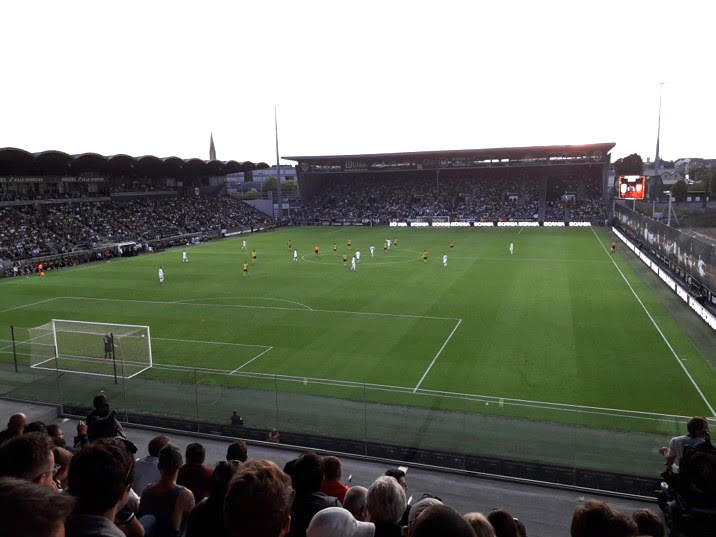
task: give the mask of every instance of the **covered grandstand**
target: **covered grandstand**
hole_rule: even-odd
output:
[[[466,221],[527,219],[542,222],[546,220],[589,220],[605,218],[605,203],[608,198],[607,181],[610,153],[615,143],[591,144],[369,154],[318,156],[288,156],[283,158],[297,162],[299,183],[304,203],[301,219],[302,223],[385,223],[389,220],[439,216]]]

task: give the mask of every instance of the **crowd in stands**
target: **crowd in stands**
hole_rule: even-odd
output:
[[[268,218],[247,204],[229,197],[209,198],[192,196],[155,199],[133,199],[122,201],[63,203],[35,206],[10,206],[0,207],[0,257],[15,261],[30,258],[94,249],[108,244],[131,241],[143,243],[184,234],[217,232],[222,229],[249,228],[262,226],[268,223]]]
[[[567,208],[571,209],[571,219],[583,219],[602,218],[605,213],[598,182],[585,179],[478,177],[448,177],[439,179],[424,177],[399,178],[351,177],[332,179],[323,184],[319,192],[305,203],[297,218],[306,222],[369,219],[375,221],[408,220],[420,217],[449,217],[454,220],[511,220],[540,218],[540,204],[545,201],[547,219],[563,219]]]
[[[228,446],[225,459],[212,468],[205,465],[205,448],[199,443],[189,443],[184,454],[163,434],[149,441],[147,457],[135,460],[136,449],[126,437],[104,394],[94,399],[95,410],[77,428],[77,434],[72,445],[67,444],[59,424],[27,423],[22,413],[11,416],[7,429],[0,434],[0,520],[4,521],[0,535],[10,537],[66,536],[71,537],[220,537],[527,537],[529,530],[515,515],[499,508],[486,513],[472,512],[461,515],[437,496],[425,494],[412,505],[408,500],[408,486],[405,471],[392,467],[367,486],[346,486],[342,481],[342,463],[337,457],[305,452],[281,469],[271,461],[250,459],[246,443],[238,439]],[[572,515],[571,537],[600,537],[665,536],[664,524],[656,513],[643,508],[628,516],[600,501],[588,500],[579,504]]]

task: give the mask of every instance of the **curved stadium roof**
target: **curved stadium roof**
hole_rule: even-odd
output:
[[[174,156],[164,158],[148,155],[137,157],[121,154],[106,156],[95,153],[85,153],[73,155],[54,150],[32,153],[21,149],[8,147],[0,149],[0,175],[77,175],[83,173],[91,173],[121,176],[160,177],[203,176],[216,176],[256,169],[269,168],[266,163],[239,162],[234,160],[222,161],[217,160],[183,159]]]

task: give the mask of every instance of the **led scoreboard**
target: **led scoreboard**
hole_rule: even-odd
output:
[[[642,200],[645,198],[646,186],[646,177],[638,175],[627,175],[618,177],[618,199],[631,199]]]

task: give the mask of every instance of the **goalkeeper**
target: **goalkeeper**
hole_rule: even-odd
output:
[[[104,359],[108,359],[111,360],[112,358],[112,347],[113,347],[111,334],[106,334],[104,337]]]

